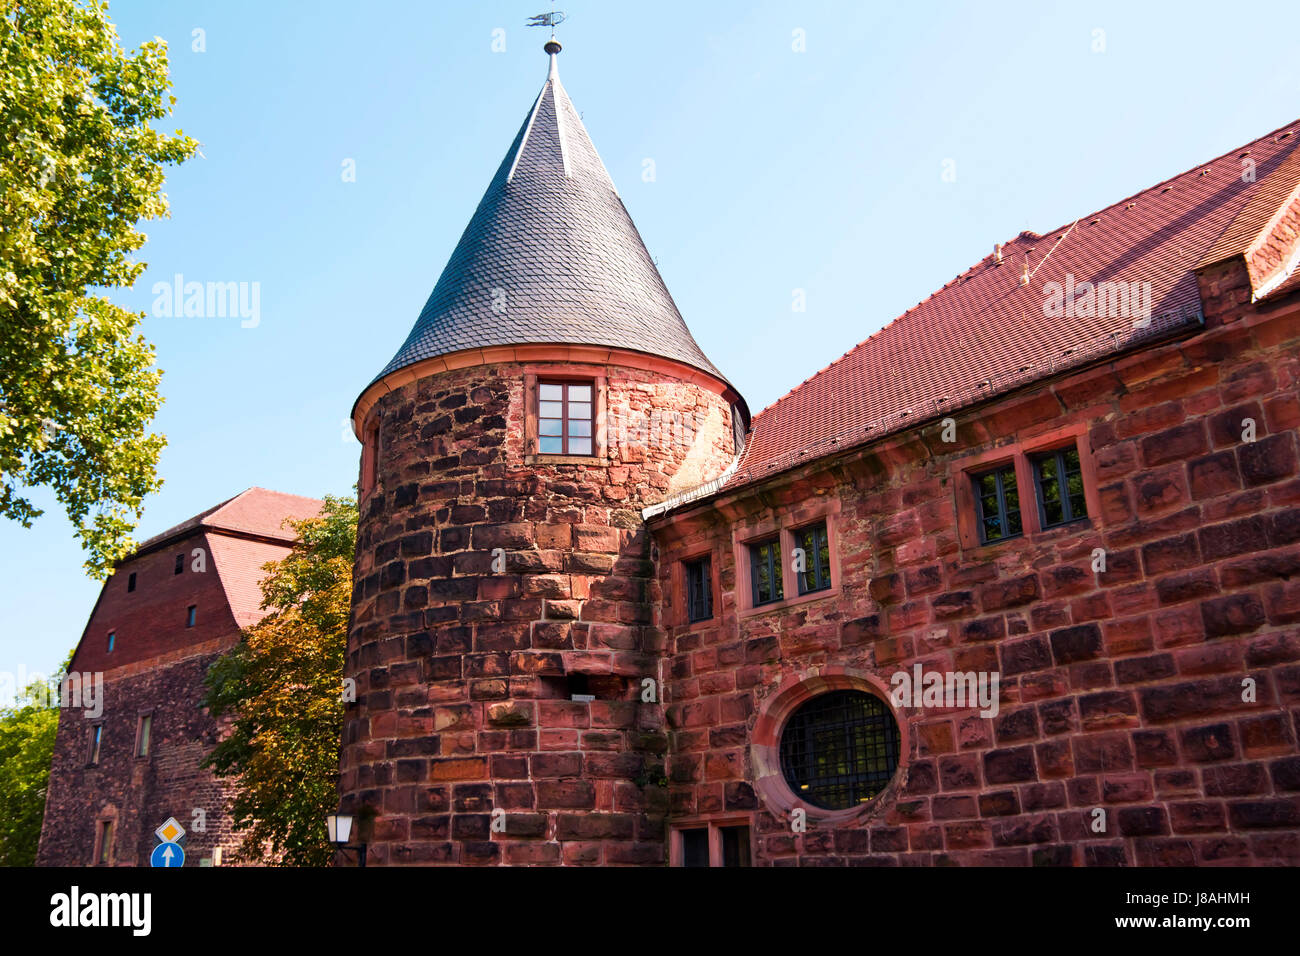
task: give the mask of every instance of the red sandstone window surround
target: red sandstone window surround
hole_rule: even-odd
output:
[[[149,711],[139,715],[138,720],[136,740],[134,751],[136,758],[149,758],[150,752],[153,711]]]
[[[115,819],[108,818],[97,821],[94,854],[92,860],[92,865],[112,865],[114,858]]]
[[[88,733],[87,766],[97,766],[99,762],[101,753],[103,730],[104,725],[102,723],[91,726]]]
[[[364,500],[376,489],[378,477],[379,436],[380,437],[378,414],[366,427],[363,440],[359,495],[359,500]]]
[[[1069,526],[1084,526],[1096,520],[1101,511],[1094,463],[1088,441],[1088,423],[1080,422],[955,460],[950,465],[949,478],[953,486],[959,538],[963,549],[993,546]],[[1008,473],[1014,476],[1015,495],[1014,508],[1018,521],[1008,515],[1007,534],[995,536],[988,534],[1002,527],[996,515],[989,514],[993,502],[1007,502]],[[1064,478],[1066,504],[1061,502],[1061,481],[1056,477],[1058,469]],[[997,482],[986,480],[993,473],[1001,473],[1001,499]]]
[[[671,867],[748,867],[752,865],[752,831],[749,818],[742,816],[730,816],[674,825],[670,835],[669,858]]]
[[[596,369],[577,365],[540,365],[527,367],[524,375],[525,405],[525,463],[588,463],[607,459],[606,415],[607,383],[606,376],[595,374]]]
[[[839,500],[821,497],[797,505],[781,516],[750,522],[740,522],[733,528],[733,551],[736,562],[736,596],[739,612],[743,616],[785,607],[838,594],[840,587],[840,563],[838,549]]]

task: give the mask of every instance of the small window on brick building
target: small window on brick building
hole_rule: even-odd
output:
[[[594,386],[592,382],[550,382],[541,381],[538,385],[538,451],[542,454],[589,456],[594,455]]]
[[[129,573],[127,587],[128,592],[133,592],[136,587],[136,572]]]
[[[1022,531],[1022,520],[1014,464],[1008,463],[995,469],[975,475],[972,479],[978,514],[980,539],[981,543],[991,543],[1020,535]]]
[[[713,618],[711,567],[711,560],[708,556],[684,562],[687,596],[688,621],[692,623]]]
[[[136,757],[144,758],[149,756],[152,721],[152,714],[144,714],[139,717],[137,732]]]
[[[187,609],[187,618],[186,627],[194,627],[196,620],[196,605],[190,605]]]
[[[96,724],[90,728],[88,745],[87,764],[91,766],[97,765],[100,759],[103,729],[103,724]]]
[[[98,848],[96,862],[100,865],[111,865],[113,858],[113,846],[115,834],[114,822],[110,820],[101,820],[98,825],[98,832],[96,840]]]
[[[683,827],[675,830],[672,835],[674,843],[670,850],[670,859],[673,865],[684,867],[751,867],[750,828],[748,824],[723,823],[710,823],[703,825]]]
[[[779,536],[749,545],[751,568],[752,599],[754,606],[775,602],[784,599],[780,548],[780,540]]]
[[[1087,512],[1081,467],[1077,446],[1071,446],[1032,457],[1032,461],[1041,526],[1047,528],[1087,518]]]
[[[799,593],[804,594],[831,588],[829,543],[828,545],[827,525],[823,522],[793,532],[796,545],[803,553],[803,571],[797,572]]]
[[[115,631],[109,631],[107,638],[107,652],[109,653],[113,652],[115,645]]]
[[[184,553],[176,554],[174,566],[174,576],[183,573],[184,565]]]
[[[893,778],[898,763],[900,744],[899,730],[890,708],[876,696],[861,691],[843,690],[820,694],[803,704],[791,715],[782,732],[780,742],[780,764],[785,781],[800,799],[814,806],[831,810],[847,809],[868,801],[878,794]]]

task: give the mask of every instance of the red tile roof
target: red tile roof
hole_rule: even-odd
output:
[[[1300,124],[1292,123],[1218,158],[1043,236],[1025,232],[1003,245],[1000,265],[992,254],[755,416],[746,450],[725,488],[742,486],[824,455],[878,438],[1109,353],[1126,350],[1199,320],[1201,304],[1194,271],[1231,224],[1245,230],[1258,216],[1238,217],[1300,141]],[[1076,282],[1151,282],[1152,320],[1147,329],[1135,329],[1132,316],[1048,318],[1045,311],[1045,283],[1065,283],[1067,274]],[[1254,160],[1254,180],[1243,181],[1243,162]],[[1020,283],[1026,261],[1033,277],[1027,286]]]
[[[239,532],[277,539],[291,544],[297,535],[283,523],[288,517],[298,521],[318,514],[323,502],[316,499],[253,487],[143,542],[137,549],[138,553],[199,527]]]

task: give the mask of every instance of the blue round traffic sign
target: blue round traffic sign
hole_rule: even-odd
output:
[[[179,867],[184,865],[185,855],[182,847],[174,843],[159,843],[151,853],[150,862],[151,867]]]

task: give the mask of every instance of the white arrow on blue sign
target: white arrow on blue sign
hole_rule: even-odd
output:
[[[175,843],[161,843],[151,852],[150,863],[151,867],[178,867],[183,866],[185,858],[184,849]]]

